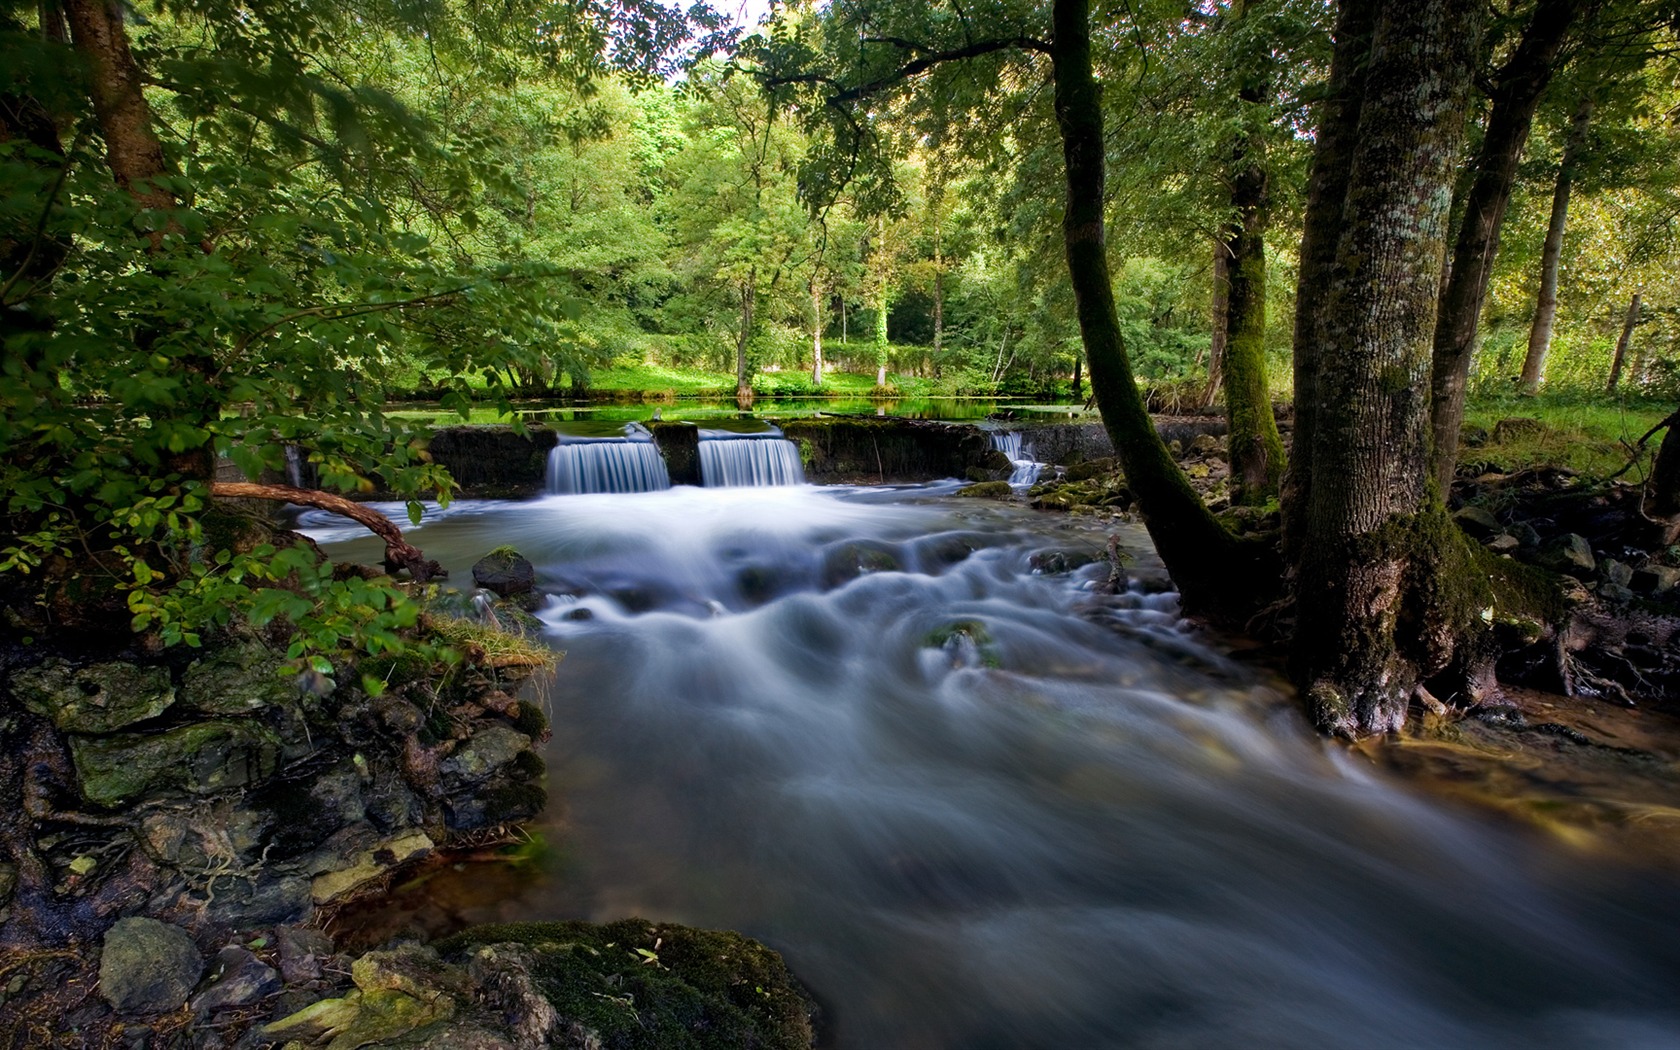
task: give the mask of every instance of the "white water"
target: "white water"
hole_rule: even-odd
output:
[[[671,484],[666,464],[652,440],[604,440],[562,441],[551,450],[548,463],[547,490],[553,494],[636,493],[669,489]]]
[[[1014,489],[1026,489],[1037,483],[1044,465],[1036,460],[1031,446],[1024,446],[1022,433],[1010,431],[992,431],[990,435],[992,447],[1003,452],[1012,462],[1013,468],[1009,483]]]
[[[797,447],[793,442],[779,437],[703,438],[698,444],[704,484],[709,487],[766,486],[797,485],[804,483],[804,474]]]
[[[556,733],[547,753],[557,805],[545,834],[567,861],[518,898],[485,905],[473,919],[645,917],[740,929],[777,947],[830,1011],[834,1045],[861,1050],[1132,1047],[1663,1047],[1680,1045],[1680,887],[1672,876],[1632,873],[1515,834],[1417,795],[1307,731],[1289,700],[1176,622],[1171,594],[1097,594],[1102,563],[1059,576],[1034,572],[1035,554],[1102,551],[1107,533],[1088,522],[938,497],[950,487],[873,491],[798,486],[556,497],[519,504],[459,504],[409,535],[459,579],[485,550],[510,542],[532,559],[553,599],[541,614],[565,660],[548,694]],[[1121,529],[1139,578],[1160,572],[1139,531]],[[332,549],[376,561],[379,545],[360,539]]]

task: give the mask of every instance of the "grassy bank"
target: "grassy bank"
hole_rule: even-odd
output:
[[[1466,415],[1467,437],[1476,440],[1460,448],[1461,462],[1487,462],[1509,471],[1547,465],[1563,466],[1587,476],[1605,477],[1621,469],[1633,457],[1633,447],[1642,435],[1674,409],[1672,405],[1655,401],[1545,395],[1538,397],[1508,397],[1479,399],[1469,404]],[[1638,481],[1648,467],[1659,439],[1653,439],[1641,455],[1641,463],[1625,476]],[[1500,422],[1511,420],[1532,420],[1536,427]]]

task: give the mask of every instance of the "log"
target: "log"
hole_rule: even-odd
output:
[[[210,489],[214,497],[256,499],[284,502],[326,510],[351,519],[364,526],[386,543],[385,566],[392,573],[405,568],[414,580],[421,583],[447,577],[447,573],[438,562],[425,558],[423,552],[405,541],[397,525],[379,512],[341,496],[317,490],[280,485],[241,482],[214,482]]]

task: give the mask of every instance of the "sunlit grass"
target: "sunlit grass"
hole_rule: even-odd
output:
[[[1623,468],[1632,457],[1635,442],[1674,408],[1657,402],[1581,398],[1577,396],[1481,398],[1467,406],[1466,426],[1487,432],[1488,441],[1476,447],[1464,442],[1460,448],[1460,462],[1489,462],[1510,471],[1545,465],[1563,466],[1589,477],[1604,478]],[[1538,430],[1495,437],[1499,420],[1528,419],[1542,424]],[[1658,443],[1653,438],[1627,477],[1631,480],[1642,480]]]

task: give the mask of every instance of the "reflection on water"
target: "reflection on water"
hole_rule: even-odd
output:
[[[548,755],[558,806],[546,834],[570,861],[511,895],[457,911],[468,919],[645,917],[743,930],[776,946],[831,1010],[836,1045],[859,1048],[1326,1046],[1675,1046],[1679,1031],[1680,885],[1669,875],[1625,871],[1443,807],[1306,731],[1290,703],[1263,676],[1209,648],[1176,620],[1172,596],[1146,584],[1102,594],[1108,530],[1136,555],[1133,579],[1159,578],[1159,567],[1138,530],[950,499],[936,486],[898,490],[718,489],[458,505],[411,536],[460,580],[483,551],[510,542],[531,558],[552,598],[540,615],[566,658],[548,694],[556,730]],[[335,547],[377,557],[377,546],[320,531]]]

